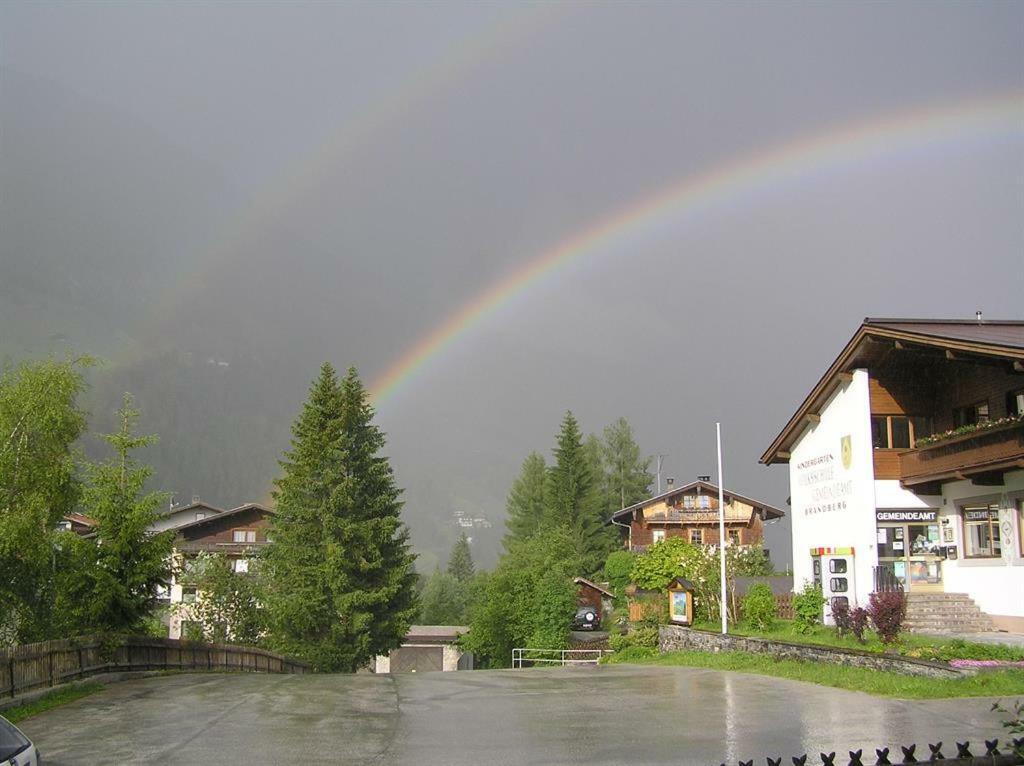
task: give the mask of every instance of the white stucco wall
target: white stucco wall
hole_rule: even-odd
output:
[[[1024,618],[1024,559],[1021,555],[1021,531],[1018,504],[1024,497],[1024,470],[1005,474],[1003,487],[979,486],[965,480],[943,485],[943,513],[950,515],[960,554],[956,560],[948,560],[943,563],[943,575],[946,591],[968,593],[983,611],[995,616]],[[1002,557],[995,559],[964,559],[960,505],[965,504],[995,503],[999,505]]]
[[[794,572],[794,586],[798,590],[813,577],[810,549],[824,547],[854,547],[855,553],[851,601],[864,604],[873,586],[875,527],[875,499],[870,428],[870,409],[867,371],[857,369],[848,383],[841,384],[820,412],[821,421],[808,427],[791,449],[790,471]],[[848,467],[844,464],[842,444],[844,437],[849,437]]]

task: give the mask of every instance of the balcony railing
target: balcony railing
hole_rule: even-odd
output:
[[[267,541],[241,542],[178,541],[175,545],[176,550],[180,553],[218,552],[238,554],[248,550],[262,547],[268,544]]]
[[[669,523],[682,524],[708,522],[718,523],[720,512],[716,509],[672,509],[665,513],[653,513],[644,517],[644,521],[649,524]],[[726,506],[725,517],[726,522],[740,522],[745,523],[750,520],[751,514],[750,510],[735,510]]]
[[[958,436],[900,454],[900,479],[906,486],[933,481],[964,479],[974,475],[1024,467],[1024,422],[1018,421],[1005,426]]]

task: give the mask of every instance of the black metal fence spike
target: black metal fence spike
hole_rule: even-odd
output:
[[[990,741],[985,739],[985,744],[987,749],[986,756],[996,756],[1000,755],[998,748],[999,739],[995,739]]]
[[[773,760],[770,756],[766,758],[768,766],[781,766],[782,757],[781,756],[778,758]]]
[[[888,747],[880,749],[876,749],[876,754],[877,758],[876,762],[876,766],[891,766],[891,763],[888,757],[890,751]]]
[[[862,749],[858,749],[857,751],[849,751],[850,761],[849,766],[863,766],[861,761],[862,753]]]
[[[1012,739],[1014,748],[1018,750],[1024,749],[1024,737],[1016,738]]]
[[[944,757],[941,751],[942,745],[943,743],[941,741],[936,744],[927,744],[931,752],[930,761],[942,760]]]
[[[962,743],[956,742],[957,752],[957,758],[973,758],[973,756],[969,749],[970,741],[966,741]]]
[[[743,761],[739,761],[739,766],[753,766],[753,759],[750,760],[745,762]]]
[[[823,766],[834,766],[835,753],[834,751],[828,754],[820,753]]]
[[[805,766],[807,758],[807,754],[804,754],[799,757],[792,757],[792,761],[795,766]]]
[[[917,761],[915,756],[916,744],[913,744],[908,747],[901,746],[904,756],[902,763],[906,764],[909,763],[916,763]]]

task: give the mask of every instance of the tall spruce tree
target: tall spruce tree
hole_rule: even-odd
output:
[[[65,586],[61,590],[64,601],[59,606],[70,629],[81,631],[129,632],[139,630],[156,605],[159,586],[166,585],[169,579],[169,563],[173,541],[173,532],[152,534],[148,531],[169,497],[164,492],[145,492],[145,484],[153,472],[148,466],[140,465],[131,455],[136,450],[156,442],[156,437],[135,435],[135,424],[139,415],[129,394],[125,394],[122,407],[117,413],[120,424],[117,432],[102,436],[114,449],[115,455],[108,461],[91,466],[83,500],[84,512],[97,521],[95,541],[72,538],[69,542],[77,564],[66,571]]]
[[[472,579],[475,573],[475,569],[468,539],[463,532],[454,545],[447,566],[447,573],[461,582],[465,583]]]
[[[578,423],[570,410],[565,415],[554,452],[555,462],[548,472],[545,495],[546,501],[545,526],[565,526],[575,542],[577,555],[587,575],[600,568],[609,550],[609,544],[592,467],[593,447],[589,451],[584,446]]]
[[[653,476],[650,471],[651,457],[641,457],[640,449],[634,438],[631,426],[625,418],[620,418],[604,429],[602,447],[602,460],[605,476],[605,493],[606,510],[610,513],[645,499],[649,496]]]
[[[520,474],[514,482],[508,496],[506,506],[506,525],[508,532],[503,539],[503,545],[507,552],[514,543],[530,538],[544,523],[546,503],[545,495],[547,478],[547,468],[544,457],[536,452],[532,452],[524,460]]]
[[[372,423],[373,411],[354,367],[340,383],[332,366],[325,363],[293,430],[292,447],[281,462],[283,474],[276,484],[277,513],[273,520],[273,543],[265,551],[266,606],[270,622],[271,640],[280,650],[305,658],[319,670],[353,672],[377,655],[399,647],[416,613],[414,557],[409,551],[408,532],[400,518],[400,492],[387,459],[378,454],[386,442],[383,433]]]

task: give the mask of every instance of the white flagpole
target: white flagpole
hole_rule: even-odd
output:
[[[727,634],[727,594],[726,571],[726,555],[724,489],[722,462],[721,431],[720,422],[716,422],[717,449],[719,496],[719,530],[721,597],[721,613],[722,635]]]

